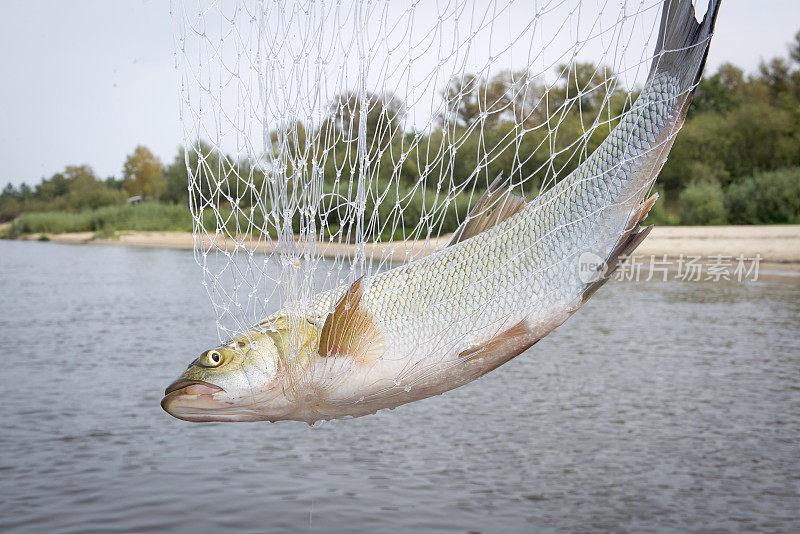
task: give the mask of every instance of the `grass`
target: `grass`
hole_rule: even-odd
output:
[[[96,238],[114,238],[119,231],[168,231],[189,232],[193,231],[193,218],[188,206],[150,202],[136,205],[116,205],[78,212],[59,211],[23,213],[0,233],[0,238],[11,238],[28,234],[39,234],[46,239],[46,234],[54,234],[84,232],[93,232]],[[216,213],[209,209],[205,214],[202,220],[204,227],[213,233],[218,225],[224,225],[229,231],[237,233],[253,227],[264,227],[263,216],[259,213],[249,222],[241,211],[234,216],[229,208],[221,208]]]
[[[192,231],[192,219],[188,207],[183,206],[155,203],[144,203],[139,205],[129,205],[109,206],[77,213],[60,211],[25,213],[18,217],[6,232],[6,237],[30,233],[51,234],[81,232],[94,232],[108,238],[118,231]]]

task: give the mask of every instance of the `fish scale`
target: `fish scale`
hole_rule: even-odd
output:
[[[497,327],[525,319],[533,323],[547,322],[552,309],[570,310],[587,285],[580,279],[575,261],[591,241],[593,252],[605,258],[616,243],[631,211],[651,182],[652,159],[647,155],[672,132],[676,107],[680,88],[678,78],[664,76],[656,79],[640,97],[632,112],[625,115],[616,129],[585,162],[568,177],[529,204],[524,210],[489,230],[405,267],[375,275],[365,284],[364,301],[366,307],[395,347],[404,344],[403,337],[410,336],[422,346],[441,347],[444,337],[461,339],[463,347],[483,343]],[[434,352],[416,354],[420,358],[436,358],[445,361],[455,355]]]

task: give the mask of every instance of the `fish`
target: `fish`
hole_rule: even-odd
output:
[[[703,69],[721,0],[712,0],[702,21],[697,21],[691,0],[667,0],[663,3],[657,43],[646,83],[638,97],[602,143],[568,176],[531,200],[518,196],[501,176],[484,193],[446,247],[430,255],[316,295],[303,306],[288,306],[226,343],[202,353],[166,391],[160,406],[174,417],[188,421],[301,421],[311,424],[321,420],[362,416],[443,393],[475,380],[521,354],[567,320],[601,287],[653,228],[642,224],[658,195],[648,196],[683,122]]]

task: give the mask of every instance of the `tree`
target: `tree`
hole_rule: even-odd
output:
[[[459,126],[468,127],[478,120],[481,114],[481,91],[482,79],[472,74],[467,74],[453,78],[442,92],[442,96],[445,101],[446,111],[440,119],[444,122],[454,121]],[[484,96],[483,101],[487,100]]]
[[[705,77],[701,80],[690,105],[690,114],[712,111],[719,113],[725,113],[738,106],[742,100],[742,94],[745,82],[743,71],[729,63],[724,63],[713,76]]]
[[[5,187],[0,194],[0,199],[12,198],[16,198],[20,195],[14,187],[13,184],[9,183]]]
[[[20,193],[15,189],[13,185],[9,183],[0,193],[0,222],[10,221],[17,217],[21,212]]]
[[[20,200],[25,201],[30,200],[33,195],[33,191],[31,187],[26,183],[22,183],[20,186]]]
[[[753,99],[749,99],[727,113],[700,113],[688,120],[676,140],[667,162],[659,178],[659,182],[669,192],[676,192],[682,189],[689,183],[697,181],[719,182],[722,186],[726,186],[756,172],[791,167],[800,164],[800,145],[797,141],[797,124],[790,110]]]
[[[37,199],[45,202],[49,202],[68,193],[69,189],[69,180],[63,173],[56,173],[49,179],[44,179],[41,184],[40,184],[35,187],[35,195]]]
[[[759,66],[760,80],[766,85],[771,102],[775,103],[779,103],[784,96],[789,94],[792,84],[792,79],[790,67],[788,63],[785,59],[776,57],[767,63],[762,61]]]
[[[253,205],[256,197],[260,198],[264,181],[264,174],[250,161],[245,158],[237,160],[201,139],[189,147],[188,154],[184,147],[179,147],[178,152],[171,163],[164,168],[165,193],[162,198],[174,203],[189,204],[190,186],[195,206],[219,206],[225,203],[242,207]]]
[[[187,187],[189,182],[185,156],[186,152],[183,146],[180,146],[178,152],[172,162],[164,168],[164,175],[166,194],[167,199],[173,203],[188,204],[188,198],[189,192]]]
[[[67,165],[63,173],[70,188],[76,183],[84,183],[93,181],[97,181],[94,171],[89,165],[84,164],[82,165]]]
[[[794,42],[790,46],[790,56],[793,61],[799,65],[800,65],[800,30],[795,35]]]
[[[347,91],[334,98],[329,107],[330,119],[342,140],[349,141],[355,140],[359,134],[362,116],[366,114],[366,123],[365,128],[367,144],[369,148],[384,147],[397,135],[401,133],[399,129],[405,114],[405,103],[398,97],[390,92],[379,95],[368,92],[362,95],[354,91]],[[305,131],[298,127],[298,134],[303,133],[303,144],[305,144]]]
[[[551,89],[550,93],[555,99],[555,106],[560,105],[568,100],[578,100],[581,112],[597,112],[603,105],[607,95],[612,88],[612,82],[615,76],[613,71],[608,67],[587,62],[571,62],[573,63],[560,65],[556,70],[562,82],[561,88],[555,90]]]
[[[146,198],[157,199],[164,194],[165,186],[162,164],[159,159],[144,146],[140,145],[135,148],[133,153],[127,157],[123,167],[124,189],[131,196],[140,195]]]
[[[117,204],[122,200],[120,193],[109,189],[104,182],[97,179],[92,168],[87,165],[72,165],[66,167],[63,174],[68,183],[69,192],[66,197],[68,208],[73,210],[94,209],[103,206]]]
[[[728,62],[726,62],[719,67],[716,75],[718,76],[722,84],[731,92],[737,95],[741,96],[743,92],[745,84],[745,78],[742,69]]]
[[[106,178],[105,183],[108,188],[114,190],[122,190],[123,188],[124,179],[118,179],[114,176],[110,176]]]
[[[542,109],[541,100],[545,92],[543,87],[526,71],[515,72],[503,71],[488,79],[471,74],[466,74],[452,78],[441,94],[445,102],[445,111],[438,119],[443,123],[448,123],[463,127],[468,127],[481,120],[485,126],[491,127],[501,123],[517,119],[521,121],[530,121],[537,110]]]

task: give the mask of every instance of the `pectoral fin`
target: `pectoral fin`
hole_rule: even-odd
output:
[[[320,335],[319,354],[322,357],[350,356],[358,363],[370,362],[385,352],[385,343],[380,330],[372,318],[362,305],[361,299],[363,295],[362,277],[352,284],[338,302],[333,312],[327,318]]]

